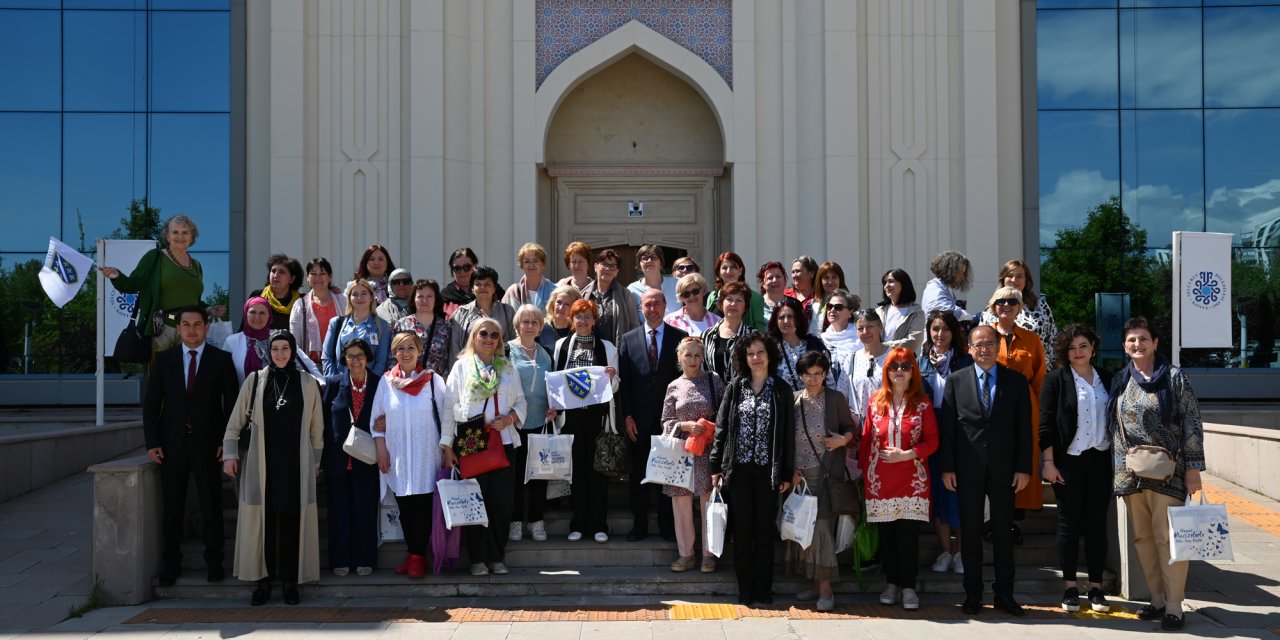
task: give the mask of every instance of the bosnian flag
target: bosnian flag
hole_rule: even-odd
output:
[[[72,300],[81,288],[93,265],[93,261],[55,238],[51,237],[45,263],[38,275],[41,285],[54,304],[60,308]]]
[[[597,404],[606,403],[612,400],[613,393],[609,378],[603,366],[590,366],[568,369],[563,371],[549,372],[545,374],[547,393],[551,408],[559,410],[574,409]]]

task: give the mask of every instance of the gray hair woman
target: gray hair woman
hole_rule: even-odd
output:
[[[956,299],[954,291],[966,291],[971,285],[972,272],[969,260],[960,252],[948,250],[941,253],[934,257],[930,264],[930,269],[935,277],[925,285],[921,305],[925,314],[938,310],[950,312],[961,322],[972,320],[974,315],[964,309],[965,302]]]

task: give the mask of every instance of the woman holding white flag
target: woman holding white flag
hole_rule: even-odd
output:
[[[563,422],[563,433],[575,435],[572,449],[573,473],[571,490],[573,497],[573,514],[568,541],[579,541],[587,531],[594,533],[595,541],[602,544],[608,541],[607,513],[608,477],[594,470],[594,462],[596,438],[607,425],[614,423],[613,401],[564,411],[561,415]],[[618,362],[617,348],[610,341],[595,337],[594,332],[598,311],[596,304],[586,299],[575,301],[569,310],[574,333],[557,341],[553,354],[553,371],[560,371],[581,367],[604,366],[614,392],[619,385],[616,369]]]

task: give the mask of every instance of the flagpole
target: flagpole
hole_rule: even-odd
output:
[[[96,270],[97,285],[96,292],[96,378],[95,383],[96,391],[95,411],[96,426],[104,426],[105,418],[105,358],[104,354],[105,336],[105,302],[104,293],[106,280],[100,268]],[[97,265],[105,264],[104,256],[105,242],[100,238],[96,240],[97,246]]]

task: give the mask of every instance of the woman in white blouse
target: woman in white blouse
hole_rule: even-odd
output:
[[[862,347],[855,352],[846,365],[849,387],[837,389],[845,392],[858,425],[864,424],[871,395],[882,386],[884,361],[890,349],[882,343],[883,325],[877,313],[870,308],[857,313],[853,323]]]
[[[403,563],[395,569],[397,574],[408,574],[411,579],[425,577],[427,563],[426,554],[433,523],[432,495],[442,460],[438,445],[443,433],[454,431],[449,391],[442,378],[420,364],[422,340],[413,332],[402,332],[395,335],[390,345],[396,364],[384,375],[382,387],[376,395],[371,416],[371,424],[381,421],[381,429],[376,424],[372,434],[377,448],[378,463],[386,488],[393,493],[400,509],[400,520],[408,553]]]
[[[884,273],[882,279],[883,299],[876,309],[884,327],[884,343],[887,348],[902,347],[910,349],[918,358],[924,341],[925,327],[925,314],[920,305],[916,304],[916,293],[910,275],[903,270],[895,268]]]
[[[1089,585],[1087,596],[1091,608],[1099,613],[1110,610],[1100,585],[1108,554],[1107,506],[1112,499],[1113,477],[1111,443],[1106,416],[1112,373],[1091,364],[1099,341],[1097,334],[1089,327],[1074,323],[1059,333],[1055,345],[1059,367],[1049,372],[1043,382],[1040,401],[1039,434],[1043,479],[1052,483],[1058,507],[1058,554],[1065,584],[1062,606],[1067,611],[1079,611],[1080,593],[1076,580],[1080,539],[1084,539]]]
[[[491,430],[499,432],[506,457],[510,460],[521,439],[515,430],[526,420],[526,402],[517,370],[506,356],[502,327],[494,318],[480,317],[472,321],[468,338],[448,377],[453,418],[442,433],[440,444],[446,464],[451,465],[457,460],[454,450],[456,425],[479,419]],[[463,535],[472,564],[471,573],[476,576],[510,573],[504,563],[506,546],[514,503],[513,469],[509,466],[475,476],[483,496],[489,521],[488,527],[465,527]]]

